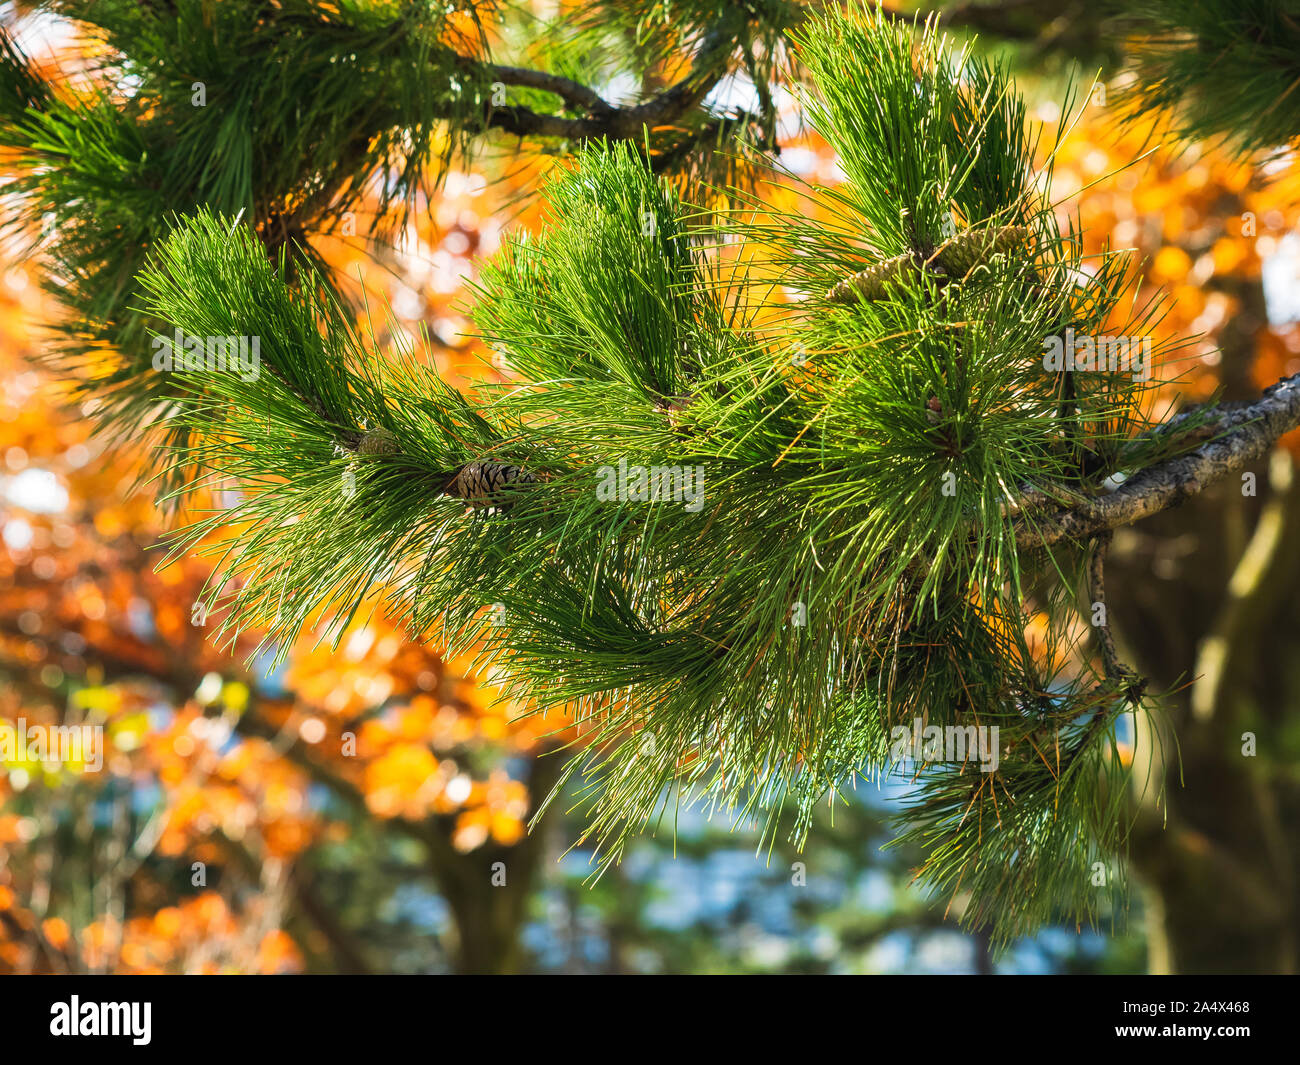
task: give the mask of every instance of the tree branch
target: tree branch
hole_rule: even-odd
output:
[[[1300,426],[1300,374],[1272,385],[1256,403],[1224,411],[1207,425],[1221,435],[1191,452],[1157,464],[1139,472],[1110,493],[1040,519],[1025,515],[1017,521],[1017,544],[1023,549],[1049,546],[1065,539],[1082,540],[1101,532],[1132,523],[1173,506],[1266,454],[1282,435]]]
[[[1139,704],[1146,684],[1138,679],[1136,672],[1121,661],[1109,623],[1104,580],[1105,560],[1113,535],[1109,528],[1096,536],[1087,570],[1088,602],[1088,619],[1096,630],[1102,652],[1106,677],[1109,682],[1119,687],[1132,704]],[[1099,711],[1098,719],[1107,715]]]
[[[565,77],[547,72],[511,66],[493,65],[487,68],[487,72],[494,80],[506,85],[512,85],[538,89],[557,95],[574,109],[592,115],[608,115],[618,110],[603,99],[598,93],[584,85]]]
[[[601,139],[631,139],[640,135],[643,128],[671,124],[699,105],[726,72],[726,61],[734,47],[740,27],[729,19],[706,37],[685,77],[642,103],[628,107],[613,107],[592,90],[569,79],[543,72],[510,67],[489,67],[488,73],[504,83],[544,89],[557,95],[578,109],[587,112],[587,117],[573,118],[540,113],[522,106],[494,107],[487,116],[487,125],[515,135],[580,140]]]

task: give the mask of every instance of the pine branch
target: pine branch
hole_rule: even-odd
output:
[[[1139,471],[1110,493],[1043,518],[1023,515],[1017,530],[1017,544],[1023,549],[1050,546],[1066,539],[1082,541],[1099,533],[1132,523],[1176,505],[1265,455],[1283,435],[1300,426],[1300,374],[1271,386],[1258,401],[1243,408],[1227,409],[1206,423],[1222,435],[1195,450]]]
[[[1067,321],[1098,325],[1124,292],[1106,265],[1077,293],[1077,253],[1026,193],[1031,150],[1002,70],[943,59],[933,35],[924,39],[919,72],[908,37],[875,24],[844,36],[833,23],[811,42],[831,103],[820,113],[854,175],[845,225],[884,233],[896,254],[948,258],[952,276],[906,280],[889,299],[842,306],[816,299],[760,329],[762,277],[726,280],[691,210],[627,144],[590,146],[548,185],[549,222],[539,235],[513,239],[484,273],[477,318],[485,338],[502,345],[519,381],[473,403],[405,363],[382,367],[328,306],[285,291],[247,234],[200,216],[162,242],[143,280],[151,311],[195,334],[262,334],[279,373],[253,381],[188,374],[206,398],[185,412],[199,442],[185,458],[250,487],[240,510],[194,526],[177,543],[199,543],[221,522],[245,523],[210,585],[238,589],[220,632],[256,626],[285,643],[312,622],[338,634],[374,594],[408,611],[413,629],[498,665],[506,693],[537,708],[570,707],[590,744],[567,772],[584,774],[602,859],[615,859],[629,834],[661,816],[671,786],[764,819],[770,833],[788,803],[800,838],[815,802],[861,767],[887,764],[891,726],[900,720],[995,723],[1020,744],[1006,768],[977,787],[981,813],[996,818],[1008,791],[1018,810],[985,858],[961,818],[974,786],[960,767],[929,767],[934,884],[976,863],[975,887],[993,901],[1013,853],[1017,888],[1046,866],[1063,890],[1091,839],[1085,766],[1102,764],[1108,710],[1089,685],[1034,660],[1016,582],[1020,558],[1002,507],[1005,484],[1076,479],[1060,456],[1055,380],[1029,352]],[[790,274],[806,291],[825,291],[861,253],[800,215],[769,229],[735,230],[783,256],[797,233]],[[602,495],[597,486],[617,465],[707,469],[708,490],[691,509]],[[1135,382],[1103,381],[1080,394],[1079,412],[1097,425],[1095,440],[1126,437]],[[819,351],[815,374],[782,370],[794,335]],[[1034,743],[1060,746],[1060,766],[1047,763]],[[494,495],[517,485],[508,513]],[[438,495],[494,505],[468,508]],[[1060,804],[1070,816],[1045,826]]]
[[[1223,144],[1228,150],[1242,156],[1258,151],[1277,151],[1300,138],[1300,20],[1294,5],[1273,0],[1140,0],[1124,8],[1121,25],[1135,40],[1129,65],[1136,77],[1125,95],[1135,103],[1128,120],[1131,124],[1155,113],[1183,140],[1202,140]]]
[[[486,66],[486,72],[492,80],[503,84],[534,88],[557,95],[574,108],[590,115],[610,115],[618,110],[592,89],[573,80],[553,73],[525,68],[499,65]]]
[[[1089,619],[1096,630],[1102,651],[1106,678],[1109,684],[1118,688],[1134,706],[1139,706],[1146,682],[1140,681],[1135,671],[1120,660],[1110,623],[1108,606],[1106,598],[1104,573],[1106,556],[1112,540],[1112,532],[1106,529],[1094,539],[1087,567],[1088,607]],[[1095,614],[1100,608],[1100,619]]]
[[[488,125],[516,135],[565,139],[580,142],[595,140],[635,140],[643,136],[646,130],[678,122],[698,105],[727,72],[727,62],[741,32],[735,18],[727,18],[708,36],[694,59],[691,71],[679,81],[639,104],[623,108],[612,107],[591,90],[565,79],[541,73],[508,68],[507,74],[517,79],[515,83],[548,89],[572,101],[576,100],[589,117],[573,118],[537,112],[522,106],[493,107],[488,116]]]
[[[158,416],[183,398],[171,377],[150,367],[150,341],[165,324],[140,314],[137,277],[145,251],[167,235],[178,218],[201,206],[248,222],[274,261],[285,251],[284,275],[291,284],[308,265],[323,286],[332,284],[309,239],[338,225],[380,173],[376,232],[381,238],[398,217],[393,206],[413,207],[417,194],[491,129],[576,144],[591,140],[626,140],[648,146],[661,171],[693,164],[693,152],[708,150],[699,128],[712,128],[721,136],[745,133],[745,124],[721,121],[701,102],[728,71],[738,42],[765,30],[764,16],[739,8],[714,15],[685,78],[639,104],[614,108],[591,89],[561,75],[486,61],[486,42],[450,28],[448,9],[418,3],[372,6],[289,0],[268,8],[250,1],[225,3],[214,13],[200,0],[145,6],[113,0],[61,0],[57,9],[103,43],[94,71],[102,89],[88,94],[42,79],[5,30],[0,30],[0,142],[18,153],[22,213],[11,222],[15,228],[48,222],[51,289],[67,310],[48,361],[97,404],[97,417],[117,434],[159,437],[168,448],[188,443],[173,419]],[[492,104],[494,82],[555,94],[580,116]],[[169,58],[171,40],[192,44],[183,77]],[[211,107],[192,101],[195,83],[212,96]],[[125,76],[137,86],[124,98],[114,88]],[[178,483],[174,473],[161,483],[166,492]]]

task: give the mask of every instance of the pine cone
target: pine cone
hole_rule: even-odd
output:
[[[966,230],[946,242],[937,253],[937,261],[950,276],[963,277],[980,262],[995,254],[1002,253],[1028,241],[1030,234],[1029,226],[1006,226],[1004,227]]]
[[[365,456],[384,455],[397,453],[400,449],[397,439],[391,432],[383,428],[377,428],[366,433],[361,439],[356,448],[357,454]]]
[[[911,254],[905,253],[896,257],[877,264],[840,281],[828,291],[827,298],[833,302],[848,303],[881,299],[885,296],[887,283],[919,275],[919,269]]]
[[[494,462],[472,462],[461,468],[453,483],[450,494],[467,501],[477,507],[501,506],[509,497],[509,491],[501,491],[509,486],[536,483],[537,478],[532,473],[516,465]]]

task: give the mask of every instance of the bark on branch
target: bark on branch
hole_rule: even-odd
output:
[[[1049,546],[1065,539],[1081,540],[1149,516],[1177,504],[1267,453],[1282,435],[1300,426],[1300,374],[1272,385],[1256,403],[1225,410],[1208,425],[1220,435],[1187,454],[1163,461],[1132,476],[1110,493],[1043,517],[1025,514],[1017,521],[1017,543],[1022,549]]]
[[[504,83],[543,89],[559,96],[572,108],[585,113],[583,117],[569,117],[538,112],[523,106],[494,107],[487,116],[487,126],[520,136],[582,140],[600,139],[628,139],[638,137],[643,129],[675,123],[699,105],[726,72],[728,59],[743,28],[728,20],[706,38],[694,60],[690,72],[679,81],[639,104],[627,107],[614,107],[589,88],[569,79],[543,72],[511,67],[491,67],[488,72]]]
[[[557,95],[574,109],[593,115],[609,114],[618,110],[592,89],[573,80],[551,73],[526,68],[498,65],[488,67],[489,76],[505,85],[512,85],[538,89]]]

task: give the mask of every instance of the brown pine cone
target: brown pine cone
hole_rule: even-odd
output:
[[[535,475],[519,466],[503,463],[486,461],[467,463],[458,473],[449,493],[478,507],[500,506],[507,501],[510,493],[502,490],[514,485],[537,483]]]

